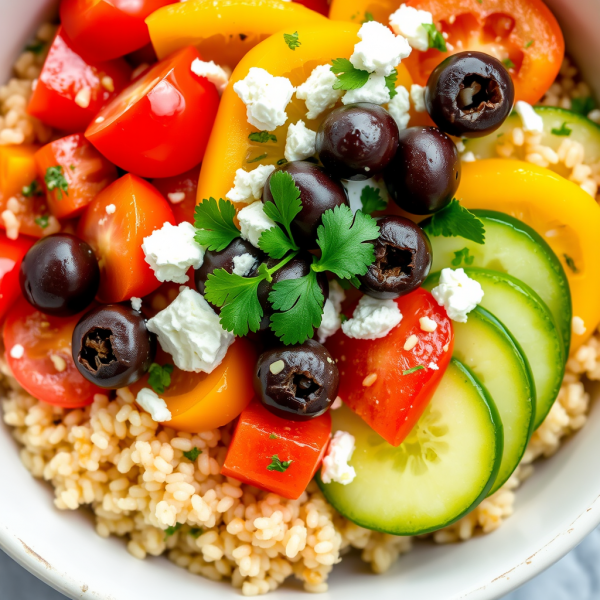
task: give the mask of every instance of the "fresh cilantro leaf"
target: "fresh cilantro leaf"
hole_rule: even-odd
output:
[[[369,215],[376,211],[384,210],[387,206],[387,202],[381,197],[380,190],[371,186],[366,186],[362,189],[360,198],[362,206],[362,212]]]
[[[461,265],[464,260],[465,265],[469,266],[473,264],[475,257],[470,255],[469,248],[466,247],[458,251],[454,252],[455,258],[451,262],[452,266],[457,267]]]
[[[284,257],[289,251],[296,251],[298,248],[280,227],[273,227],[263,232],[259,240],[259,248],[271,258],[280,259]]]
[[[284,33],[283,35],[285,43],[287,44],[289,48],[293,51],[301,45],[301,43],[299,40],[299,35],[297,31],[292,34],[288,34]]]
[[[531,47],[533,45],[534,41],[535,40],[531,39],[525,44],[524,48],[527,49]]]
[[[408,375],[425,368],[423,365],[418,365],[416,366],[411,368],[403,371],[402,374],[404,375]]]
[[[441,32],[437,28],[435,24],[431,24],[423,23],[422,26],[428,33],[429,48],[433,48],[438,50],[442,52],[447,52],[447,48],[445,40]]]
[[[330,271],[342,279],[349,279],[356,275],[363,275],[367,272],[368,266],[375,260],[373,243],[367,243],[378,238],[379,230],[375,220],[358,210],[354,216],[349,206],[342,205],[326,211],[322,216],[322,222],[317,231],[317,243],[322,251],[322,257],[311,266],[317,272]]]
[[[195,235],[195,239],[198,244],[202,246],[206,246],[210,251],[220,251],[226,248],[232,241],[240,236],[240,232],[235,225],[233,220],[236,213],[233,203],[221,199],[218,201],[211,197],[210,199],[205,199],[195,208],[195,226],[197,230]]]
[[[47,228],[49,224],[49,215],[41,215],[41,216],[34,219],[34,221],[37,225],[43,229]]]
[[[364,17],[361,21],[361,24],[364,24],[368,22],[374,21],[374,17],[372,13],[368,12],[365,12]]]
[[[152,363],[148,371],[149,374],[148,383],[155,393],[159,394],[163,394],[167,388],[171,385],[171,375],[174,369],[173,365],[169,364],[162,366],[156,363]]]
[[[202,534],[204,530],[201,528],[191,528],[189,531],[189,535],[196,539]]]
[[[41,187],[35,178],[31,183],[31,184],[22,188],[22,193],[25,197],[29,197],[43,195],[43,191]]]
[[[267,467],[267,471],[275,471],[284,473],[289,468],[293,461],[292,460],[284,461],[280,460],[277,454],[271,457],[272,462]]]
[[[507,59],[502,60],[502,64],[508,69],[513,68],[516,66],[510,58],[505,58]]]
[[[367,82],[370,74],[366,71],[355,68],[349,59],[344,58],[332,59],[332,64],[331,71],[339,77],[333,86],[333,89],[339,89],[345,91],[362,88]]]
[[[270,433],[269,439],[278,439],[278,436],[276,434],[272,433],[271,435]]]
[[[53,166],[47,168],[45,176],[45,181],[48,191],[56,190],[56,196],[57,200],[62,200],[63,196],[63,193],[68,196],[68,183],[63,173],[63,166]]]
[[[568,127],[566,122],[563,122],[560,128],[552,128],[551,131],[552,135],[568,137],[572,133],[572,129]]]
[[[459,204],[459,202],[454,198],[445,208],[434,214],[429,222],[425,225],[425,229],[429,234],[434,236],[455,237],[462,237],[480,244],[485,244],[485,229],[481,220]]]
[[[268,156],[268,153],[264,153],[252,159],[246,161],[247,165],[248,164],[259,162]]]
[[[164,530],[165,534],[165,541],[174,534],[181,529],[182,525],[182,524],[177,522],[175,526],[171,526]]]
[[[259,132],[253,132],[249,134],[248,139],[251,141],[261,143],[266,143],[270,141],[277,142],[277,137],[273,134],[272,134],[267,131],[261,131]]]
[[[585,97],[573,98],[571,102],[571,110],[576,113],[581,115],[586,116],[594,109],[596,105],[594,100],[591,96]]]
[[[578,273],[579,271],[577,267],[573,258],[566,254],[563,254],[566,263],[570,270],[574,273]]]
[[[46,43],[42,41],[38,40],[37,40],[29,44],[25,47],[25,50],[31,52],[35,54],[39,54],[45,49]]]
[[[192,462],[195,462],[199,455],[202,454],[202,450],[196,447],[195,447],[188,451],[184,451],[183,453],[184,457],[185,457]]]
[[[283,226],[292,240],[293,238],[290,231],[290,225],[294,218],[299,214],[302,209],[302,203],[300,199],[300,191],[291,175],[283,171],[277,171],[270,177],[269,184],[273,202],[265,202],[264,207],[264,212],[269,218]]]
[[[397,94],[396,88],[396,84],[398,75],[397,69],[394,69],[391,74],[385,77],[385,84],[389,91],[390,96],[390,100],[394,98]]]

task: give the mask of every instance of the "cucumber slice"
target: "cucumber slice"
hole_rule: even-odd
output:
[[[483,245],[458,237],[429,236],[432,244],[433,252],[432,272],[448,267],[455,268],[464,264],[468,260],[467,266],[480,267],[508,274],[528,284],[543,300],[551,312],[560,332],[564,348],[568,351],[570,343],[572,311],[569,285],[562,265],[547,243],[531,228],[519,220],[499,212],[483,210],[472,210],[484,222],[486,239]],[[461,250],[469,255],[466,261],[461,254]]]
[[[452,523],[470,511],[485,498],[496,478],[502,457],[503,437],[502,424],[491,398],[472,373],[454,358],[449,365],[429,405],[408,438],[397,448],[387,443],[347,407],[332,412],[333,431],[341,430],[350,432],[356,439],[356,448],[350,463],[358,474],[353,482],[345,486],[338,483],[323,484],[318,476],[317,480],[328,501],[343,515],[360,526],[395,535],[418,535],[436,530]]]

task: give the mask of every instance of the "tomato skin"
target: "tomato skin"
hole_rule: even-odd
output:
[[[46,191],[49,209],[58,218],[72,218],[80,214],[99,192],[117,179],[118,174],[115,166],[103,157],[86,139],[83,134],[75,134],[57,140],[46,145],[36,152],[35,157],[39,179],[43,182],[48,168],[55,166],[62,166],[64,176],[68,183],[68,191],[59,195],[58,190]]]
[[[21,297],[12,307],[6,319],[4,330],[4,343],[7,350],[7,361],[16,380],[30,394],[41,401],[64,408],[76,408],[91,404],[95,394],[104,392],[83,378],[77,369],[72,357],[71,343],[73,331],[82,314],[67,318],[50,317],[39,312]],[[51,353],[65,360],[66,370],[58,372],[50,357]],[[12,357],[10,350],[18,344],[24,347],[24,354],[22,358],[16,359]]]
[[[145,18],[157,9],[172,3],[175,0],[140,0],[133,2],[126,0],[101,0],[94,2],[87,0],[62,0],[60,7],[60,16],[61,22],[75,49],[84,56],[96,61],[103,61],[119,57],[141,48],[151,42]]]
[[[302,5],[309,9],[328,17],[330,0],[294,0],[294,2]]]
[[[340,383],[339,394],[344,402],[389,443],[395,446],[400,445],[421,416],[439,383],[452,355],[453,341],[453,328],[444,308],[440,307],[429,292],[421,288],[396,300],[403,316],[401,323],[384,338],[372,340],[349,339],[341,330],[326,342],[327,348],[336,359],[340,373]],[[428,333],[421,330],[419,319],[426,315],[438,324],[434,332]],[[412,334],[419,338],[418,344],[410,351],[404,350],[404,344]],[[372,374],[378,375],[375,382],[366,388],[363,383],[366,377]],[[425,368],[406,375],[401,373],[419,365]],[[438,365],[439,371],[426,368],[432,362]]]
[[[85,135],[103,155],[120,167],[143,177],[169,177],[183,173],[201,162],[206,148],[219,103],[219,95],[215,86],[206,79],[194,75],[190,67],[194,59],[201,57],[194,47],[188,47],[163,60],[147,71],[101,111],[99,117],[104,120],[99,123],[95,120],[88,128]]]
[[[34,243],[34,239],[23,236],[19,236],[17,240],[9,240],[4,232],[0,232],[0,323],[3,321],[10,307],[20,295],[19,278],[19,274],[20,266],[24,256]]]
[[[290,499],[297,499],[303,493],[318,469],[326,451],[331,433],[331,416],[328,412],[321,416],[307,421],[290,421],[274,415],[264,408],[258,400],[254,400],[241,414],[232,439],[221,474],[280,495]],[[293,461],[285,472],[267,470],[275,454],[282,461]]]
[[[99,261],[101,272],[101,281],[98,296],[99,302],[112,303],[127,301],[134,297],[145,297],[160,286],[145,258],[141,247],[144,238],[163,226],[166,221],[175,225],[175,220],[169,204],[153,186],[135,175],[127,174],[111,184],[100,193],[85,210],[78,225],[77,235],[92,247]],[[117,208],[113,214],[107,214],[106,207],[112,204]]]
[[[152,180],[152,184],[168,199],[178,224],[186,221],[194,225],[194,214],[196,203],[197,188],[200,170],[200,164],[186,172],[173,177]],[[183,200],[179,200],[180,194],[184,194]],[[170,194],[175,194],[174,200],[170,198]]]

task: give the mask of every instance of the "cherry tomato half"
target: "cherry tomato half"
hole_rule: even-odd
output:
[[[143,297],[158,288],[160,284],[146,260],[141,247],[144,238],[163,226],[166,221],[175,225],[175,220],[169,204],[153,186],[135,175],[127,174],[104,189],[88,207],[82,216],[77,229],[77,235],[92,247],[98,259],[101,272],[101,280],[98,298],[101,302],[110,303],[127,301],[134,297]]]
[[[25,390],[40,401],[66,408],[81,407],[92,403],[94,395],[103,391],[89,382],[78,372],[72,357],[71,341],[74,328],[82,314],[67,318],[50,317],[36,310],[21,297],[12,307],[7,317],[4,329],[4,344],[6,348],[8,363],[15,378]],[[20,357],[13,351],[16,346],[22,346],[24,354]]]
[[[4,232],[0,232],[0,322],[2,322],[12,304],[16,301],[20,294],[19,281],[19,272],[22,259],[33,244],[35,240],[21,235],[17,240],[9,240]]]
[[[194,224],[194,214],[196,203],[197,188],[200,170],[200,166],[197,166],[192,169],[180,175],[168,178],[156,179],[152,180],[152,184],[168,199],[178,224],[185,221]]]
[[[120,167],[143,177],[169,177],[185,172],[201,162],[218,108],[219,96],[215,86],[205,78],[196,76],[190,69],[192,62],[201,56],[195,48],[188,47],[168,57],[153,67],[126,89],[104,109],[86,131],[86,136],[103,155]]]

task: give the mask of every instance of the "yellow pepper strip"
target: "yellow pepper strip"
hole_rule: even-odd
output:
[[[504,212],[523,221],[539,233],[550,246],[562,263],[569,282],[572,297],[573,315],[581,318],[586,328],[584,335],[572,334],[571,351],[575,350],[593,334],[600,321],[600,247],[598,243],[598,233],[600,229],[600,208],[593,198],[577,185],[547,169],[516,160],[488,159],[463,164],[460,186],[456,195],[465,207],[491,210]]]
[[[333,20],[348,21],[359,23],[365,20],[375,20],[387,24],[391,13],[392,13],[400,7],[401,2],[395,2],[391,0],[332,0],[330,7],[329,17]]]
[[[204,60],[208,61],[212,60],[221,66],[225,65],[232,69],[248,51],[271,34],[284,29],[291,34],[301,27],[309,24],[327,22],[326,17],[299,4],[278,0],[190,0],[184,2],[168,5],[156,11],[146,19],[152,43],[160,60],[178,49],[191,45],[196,46]]]

